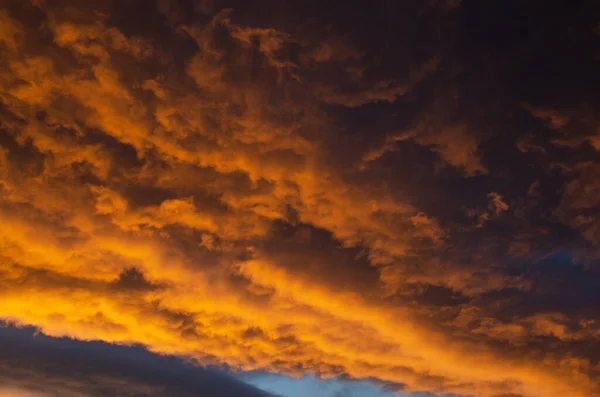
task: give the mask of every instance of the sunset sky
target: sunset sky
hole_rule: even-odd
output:
[[[0,0],[0,397],[600,397],[600,2],[593,0]]]

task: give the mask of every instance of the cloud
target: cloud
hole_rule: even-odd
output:
[[[54,396],[93,397],[110,396],[116,394],[124,396],[162,396],[166,394],[173,396],[197,395],[267,397],[272,395],[244,383],[222,371],[202,368],[176,360],[151,354],[138,347],[128,347],[112,346],[101,342],[85,343],[67,339],[55,339],[36,334],[32,328],[18,329],[5,324],[0,330],[3,340],[8,344],[0,356],[2,386],[0,390],[6,396],[25,396],[48,397]]]
[[[7,2],[0,26],[0,223],[0,316],[22,326],[33,325],[46,335],[119,345],[142,345],[154,353],[175,355],[235,369],[365,379],[401,386],[406,393],[500,396],[589,396],[597,391],[598,312],[597,185],[597,151],[591,105],[548,103],[528,90],[537,84],[514,76],[535,75],[537,68],[508,61],[523,49],[494,22],[505,15],[485,6],[414,2],[365,8],[304,6],[267,2],[272,13],[240,1],[194,5],[186,3],[53,2]],[[558,33],[543,19],[539,33],[560,49],[570,36],[562,24]],[[77,393],[85,382],[60,377],[63,393]],[[524,4],[516,10],[532,18],[543,18]],[[574,90],[556,84],[554,98]],[[133,9],[141,14],[139,23],[130,18]],[[27,365],[16,362],[13,371],[24,371]],[[577,30],[569,34],[584,38],[589,33]],[[362,29],[357,20],[378,28]],[[584,59],[585,48],[572,55]],[[53,369],[66,377],[68,369]]]

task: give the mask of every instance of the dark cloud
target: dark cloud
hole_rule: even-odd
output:
[[[0,391],[8,394],[21,392],[15,395],[31,395],[43,397],[60,396],[73,396],[100,397],[117,395],[122,396],[230,396],[267,397],[272,395],[239,381],[221,370],[202,368],[178,359],[160,356],[148,352],[141,347],[123,347],[100,342],[84,342],[63,338],[55,339],[39,334],[32,328],[18,328],[4,323],[0,328],[0,336],[3,346],[0,356],[0,364],[2,370]]]
[[[117,280],[114,282],[114,286],[118,288],[129,289],[152,289],[156,287],[148,282],[145,277],[144,274],[134,267],[132,267],[122,271],[119,276]]]

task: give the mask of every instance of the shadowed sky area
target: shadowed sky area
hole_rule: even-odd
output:
[[[257,0],[0,0],[0,322],[0,370],[0,396],[265,396],[386,397],[390,395],[456,397],[600,397],[600,2],[593,0],[379,0],[375,1]]]
[[[324,380],[309,376],[297,379],[277,374],[270,374],[258,371],[233,373],[217,368],[203,368],[194,363],[173,357],[152,354],[141,346],[118,346],[98,341],[86,342],[65,338],[51,338],[39,333],[37,329],[30,327],[19,328],[3,322],[0,326],[0,340],[2,347],[0,354],[2,373],[0,377],[0,395],[10,396],[18,390],[23,394],[42,397],[85,396],[101,397],[108,396],[174,396],[249,397],[288,397],[309,396],[344,397],[400,397],[404,395],[384,390],[386,386],[372,382],[346,379],[334,379]]]
[[[206,369],[189,365],[176,358],[155,355],[140,347],[128,347],[112,345],[102,342],[84,342],[63,338],[52,338],[39,334],[32,328],[19,329],[4,323],[0,329],[0,339],[2,346],[0,353],[2,372],[0,376],[0,395],[12,396],[11,392],[21,391],[22,395],[31,395],[43,397],[82,396],[102,397],[107,396],[196,396],[232,397],[274,397],[273,395],[254,388],[217,369]]]

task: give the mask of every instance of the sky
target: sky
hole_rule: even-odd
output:
[[[0,397],[70,397],[274,397],[587,397],[600,395],[600,5],[596,0],[375,0],[0,0]]]

